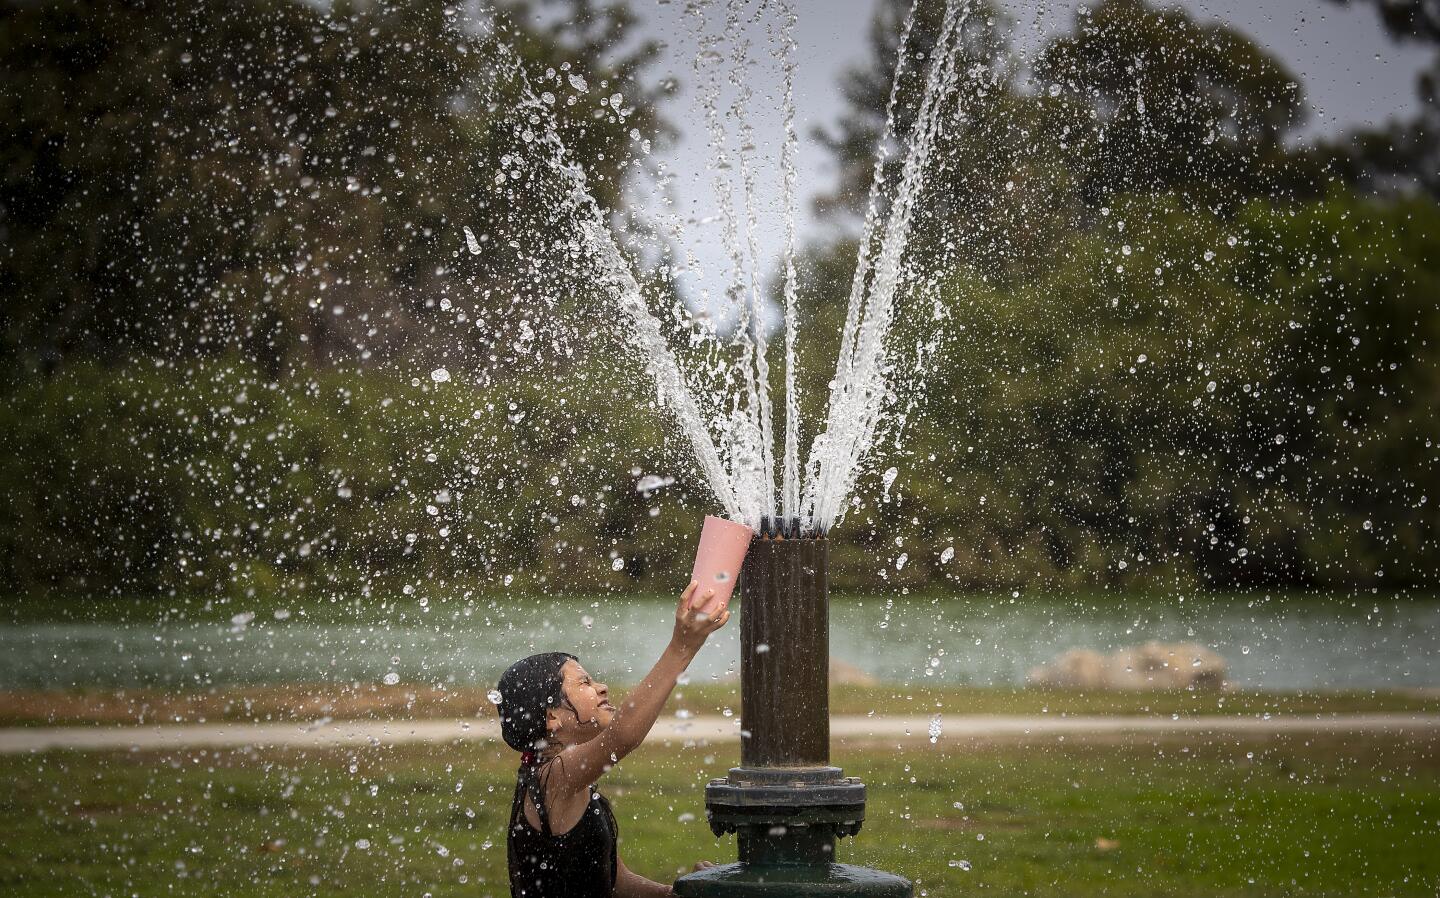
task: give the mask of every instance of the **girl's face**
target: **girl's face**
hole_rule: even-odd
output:
[[[549,730],[552,740],[568,745],[583,743],[597,735],[611,724],[616,710],[608,698],[608,686],[593,680],[580,664],[573,660],[567,660],[562,668],[563,688],[569,707],[553,708],[547,712]]]

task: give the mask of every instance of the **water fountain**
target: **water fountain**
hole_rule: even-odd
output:
[[[830,764],[828,697],[828,542],[822,533],[802,531],[797,517],[778,525],[765,520],[746,557],[741,580],[741,764],[707,786],[705,797],[709,823],[715,835],[737,834],[739,861],[702,870],[677,880],[676,894],[693,898],[757,895],[815,896],[842,895],[909,898],[912,884],[902,877],[836,861],[836,839],[857,834],[865,818],[865,784]]]
[[[741,575],[742,764],[706,788],[707,815],[715,834],[736,833],[740,860],[681,878],[675,889],[683,896],[774,895],[910,896],[912,885],[902,877],[835,862],[835,840],[858,832],[864,819],[865,785],[830,764],[828,693],[828,530],[841,522],[864,460],[891,421],[885,416],[894,395],[891,330],[900,301],[917,280],[905,253],[935,139],[959,85],[963,2],[948,1],[896,185],[886,183],[887,162],[897,143],[893,125],[914,11],[906,22],[880,144],[826,419],[801,474],[798,412],[795,390],[795,274],[792,226],[794,129],[792,42],[793,13],[785,3],[765,7],[780,11],[785,139],[782,149],[787,223],[783,254],[785,419],[778,485],[762,296],[753,266],[747,277],[740,259],[756,256],[753,146],[746,111],[746,52],[742,44],[730,54],[729,84],[739,85],[739,97],[727,112],[740,123],[739,170],[747,226],[737,225],[731,192],[716,184],[733,269],[726,292],[738,312],[728,364],[706,366],[707,375],[686,371],[647,301],[608,220],[552,126],[538,132],[541,160],[556,177],[578,235],[575,256],[592,282],[608,294],[654,383],[659,399],[678,424],[707,483],[728,517],[757,529]],[[717,169],[733,170],[719,114],[718,70],[700,63],[723,60],[723,38],[702,36],[697,65]],[[526,112],[533,121],[550,122],[550,110],[526,85]],[[722,339],[714,329],[690,328],[691,342],[710,343],[719,358]],[[736,31],[742,0],[730,0],[723,35]],[[523,84],[526,76],[517,61],[510,68]]]

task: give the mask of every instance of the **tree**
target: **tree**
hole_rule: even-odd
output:
[[[516,209],[496,183],[497,159],[517,141],[518,84],[495,66],[494,33],[517,51],[526,68],[568,85],[555,109],[561,132],[606,203],[620,195],[631,128],[653,137],[661,128],[654,101],[633,77],[653,55],[651,45],[627,45],[633,22],[626,6],[575,0],[554,4],[538,27],[528,3],[505,3],[493,21],[468,21],[442,0],[398,4],[340,3],[331,8],[283,0],[184,0],[178,3],[6,2],[0,5],[0,55],[7,59],[0,105],[8,133],[0,147],[0,294],[0,354],[7,379],[57,367],[70,357],[183,356],[236,349],[276,371],[294,361],[364,360],[430,353],[435,328],[426,311],[462,283],[455,271],[483,283],[502,283],[521,263],[498,241],[477,258],[459,261],[463,225],[528,213],[543,222],[545,209]]]
[[[1220,24],[1200,24],[1182,10],[1157,10],[1142,0],[1110,0],[1078,11],[1073,30],[1052,40],[1035,56],[1029,77],[1005,16],[984,3],[972,8],[965,20],[958,99],[948,108],[908,252],[918,269],[930,271],[961,265],[983,278],[1035,278],[1062,261],[1052,249],[1071,230],[1096,226],[1101,210],[1123,193],[1175,192],[1201,207],[1234,206],[1253,196],[1305,196],[1314,194],[1318,168],[1284,143],[1303,114],[1300,87],[1282,64],[1240,34]],[[821,209],[855,215],[863,213],[876,148],[885,126],[888,97],[908,4],[900,0],[881,3],[872,25],[872,56],[846,77],[843,88],[850,107],[834,131],[821,136],[840,166],[836,192],[821,199]],[[908,140],[928,61],[932,58],[945,4],[939,0],[922,0],[916,8],[893,121],[897,143]],[[820,274],[812,302],[843,296],[853,246],[846,242],[812,250],[811,263]],[[894,183],[897,153],[886,178]]]
[[[1096,7],[1079,9],[1073,34],[1050,43],[1036,61],[1037,83],[1079,105],[1090,126],[1079,141],[1085,161],[1084,192],[1091,204],[1104,204],[1113,194],[1177,190],[1204,203],[1233,203],[1252,196],[1274,194],[1283,187],[1289,155],[1283,142],[1304,117],[1300,84],[1282,63],[1235,30],[1219,23],[1200,24],[1183,9],[1156,10],[1143,0],[1105,0]]]
[[[1286,146],[1302,111],[1300,87],[1282,65],[1235,31],[1133,0],[1109,0],[1077,15],[1075,29],[1043,46],[1027,84],[1014,63],[985,63],[984,93],[971,80],[936,171],[917,248],[927,277],[924,299],[899,318],[897,347],[916,342],[915,328],[932,328],[931,302],[948,336],[924,380],[923,414],[911,413],[895,490],[846,518],[857,544],[841,548],[856,565],[886,550],[919,518],[928,538],[953,538],[954,559],[946,566],[916,558],[893,578],[915,586],[943,573],[961,584],[1148,582],[1229,588],[1262,584],[1430,584],[1437,538],[1420,485],[1434,478],[1434,456],[1417,429],[1433,387],[1436,319],[1423,298],[1433,290],[1433,203],[1375,204],[1345,192],[1317,197],[1318,160]],[[830,143],[842,170],[833,206],[854,210],[884,114],[883,73],[891,68],[903,12],[887,3],[877,17],[877,55],[848,85],[853,108]],[[809,253],[824,334],[833,327],[855,255],[854,241],[838,241]],[[934,6],[916,25],[920,48],[934,29]]]
[[[1388,33],[1398,42],[1418,43],[1436,47],[1435,61],[1418,77],[1416,88],[1422,106],[1414,120],[1392,123],[1380,130],[1362,131],[1343,140],[1328,142],[1320,148],[1320,154],[1350,181],[1376,191],[1391,192],[1419,189],[1440,198],[1440,22],[1440,7],[1425,0],[1332,0],[1345,5],[1352,3],[1374,5]]]
[[[982,2],[967,5],[960,26],[957,96],[945,105],[939,134],[923,183],[908,253],[929,267],[963,261],[991,277],[1040,262],[1048,253],[1048,238],[1075,216],[1069,174],[1063,166],[1066,126],[1066,110],[1047,98],[1029,95],[1022,89],[1020,61],[1010,39],[1011,21],[993,4]],[[890,125],[896,147],[908,146],[927,77],[934,60],[946,3],[928,0],[915,5],[903,59],[900,43],[911,5],[903,0],[884,0],[871,24],[871,59],[845,74],[841,89],[849,106],[834,130],[817,135],[835,156],[839,171],[836,190],[818,201],[819,210],[859,218],[865,213],[876,153],[885,133],[895,68],[901,69]],[[898,182],[905,153],[891,152],[883,172],[888,185]],[[854,255],[849,244],[833,248],[842,258]],[[843,296],[845,292],[827,284],[822,293]]]
[[[852,514],[845,525],[861,545],[840,548],[854,565],[893,548],[895,537],[926,546],[896,578],[914,587],[943,575],[964,586],[1145,584],[1164,589],[1300,586],[1434,588],[1440,549],[1439,519],[1430,511],[1440,461],[1427,428],[1440,378],[1440,313],[1432,298],[1440,287],[1440,210],[1426,197],[1393,202],[1343,193],[1283,207],[1255,199],[1229,215],[1194,209],[1178,196],[1131,196],[1116,204],[1103,227],[1070,234],[1057,249],[1070,261],[1033,282],[991,287],[964,269],[952,272],[942,293],[960,323],[929,379],[924,413],[890,461],[901,473],[887,497]],[[948,545],[954,554],[942,564],[936,556]]]

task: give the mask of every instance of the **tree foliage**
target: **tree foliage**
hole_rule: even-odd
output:
[[[561,135],[587,166],[602,203],[617,200],[632,128],[652,136],[659,130],[653,99],[632,76],[651,58],[651,46],[625,42],[633,23],[626,7],[578,0],[549,4],[551,25],[540,31],[527,4],[503,4],[492,20],[464,19],[455,5],[442,2],[309,4],[278,0],[86,3],[0,3],[0,54],[6,61],[0,110],[8,129],[0,151],[1,349],[7,373],[52,369],[71,358],[177,357],[237,350],[276,372],[293,361],[330,362],[427,355],[435,332],[424,312],[451,289],[463,225],[528,215],[536,235],[544,236],[543,209],[514,204],[496,178],[499,158],[520,139],[513,117],[519,85],[496,65],[495,33],[514,48],[529,70],[566,72],[593,89],[572,92],[556,109]],[[515,255],[498,240],[464,270],[492,284],[517,278]]]
[[[1428,510],[1437,456],[1420,429],[1440,365],[1427,295],[1434,281],[1433,201],[1366,202],[1344,189],[1324,193],[1324,157],[1290,139],[1303,111],[1301,88],[1284,66],[1234,30],[1134,0],[1112,0],[1078,12],[1074,27],[1040,47],[1027,74],[1001,17],[983,7],[973,14],[961,92],[911,251],[915,271],[945,273],[919,284],[895,343],[920,345],[918,334],[937,327],[952,334],[918,379],[906,380],[913,352],[897,368],[897,413],[914,405],[894,495],[866,504],[853,561],[882,554],[907,560],[885,576],[915,586],[945,575],[964,585],[1142,582],[1228,588],[1267,584],[1432,584],[1436,535]],[[872,58],[844,82],[851,108],[829,140],[842,176],[825,208],[862,213],[870,153],[886,119],[885,75],[894,65],[907,3],[891,2],[876,11]],[[811,248],[808,306],[817,310],[808,334],[838,329],[857,246],[851,238]],[[909,43],[917,71],[933,54],[943,3],[921,3]],[[918,74],[902,84],[895,129],[905,135],[919,89]],[[923,552],[899,544],[908,535],[925,543]]]
[[[1030,283],[991,287],[969,272],[957,271],[944,292],[960,331],[928,379],[924,419],[911,429],[891,500],[867,504],[869,551],[898,555],[892,535],[911,535],[910,563],[896,577],[913,585],[944,576],[966,585],[1147,583],[1159,588],[1227,588],[1269,586],[1433,586],[1440,541],[1433,508],[1440,455],[1426,425],[1440,380],[1440,315],[1430,298],[1440,286],[1440,212],[1428,199],[1392,204],[1342,194],[1284,209],[1256,199],[1231,218],[1190,210],[1176,197],[1131,198],[1113,208],[1103,227],[1073,234],[1058,248],[1071,262]]]
[[[0,0],[0,50],[7,62],[0,105],[11,127],[0,148],[3,428],[12,450],[0,464],[0,572],[15,589],[78,592],[359,592],[455,583],[579,590],[634,588],[683,568],[706,496],[635,490],[641,474],[683,474],[684,447],[670,443],[635,360],[613,350],[614,325],[587,305],[585,277],[539,277],[542,257],[582,258],[556,186],[515,145],[533,146],[536,102],[549,110],[602,205],[622,212],[636,145],[665,136],[658,100],[633,78],[650,57],[624,5],[510,3],[498,20],[470,21],[440,2],[314,6],[284,0],[34,4]],[[899,475],[888,490],[871,474],[834,542],[841,586],[1083,584],[1229,588],[1265,585],[1435,586],[1437,449],[1426,427],[1440,377],[1440,217],[1432,196],[1370,197],[1321,177],[1324,153],[1293,143],[1303,93],[1284,66],[1232,30],[1134,0],[1105,0],[1024,59],[998,9],[977,5],[966,23],[960,96],[947,112],[910,250],[920,271],[895,338],[914,347],[944,333],[918,381],[895,380],[907,427],[875,457]],[[849,112],[825,138],[840,168],[830,214],[863,215],[907,3],[879,3],[870,61],[845,80]],[[812,248],[803,262],[801,399],[809,422],[820,418],[857,248],[851,238]],[[897,99],[896,142],[906,141],[944,4],[921,2]],[[520,358],[547,340],[527,289],[544,291],[568,389],[518,371]],[[532,97],[493,49],[497,31],[532,78]],[[426,380],[398,370],[434,361],[477,376]]]
[[[1397,42],[1427,45],[1435,48],[1432,62],[1418,77],[1415,88],[1420,104],[1417,115],[1410,120],[1392,121],[1377,129],[1364,129],[1338,140],[1326,141],[1318,153],[1351,181],[1374,191],[1391,192],[1426,191],[1433,197],[1440,197],[1440,89],[1440,6],[1424,0],[1331,0],[1344,5],[1373,6],[1388,34]]]

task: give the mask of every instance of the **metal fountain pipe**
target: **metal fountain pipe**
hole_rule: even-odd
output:
[[[797,518],[789,528],[764,527],[751,544],[741,574],[742,601],[740,626],[742,748],[742,768],[797,767],[827,767],[829,763],[828,646],[828,541],[822,538],[800,538]]]
[[[881,871],[835,862],[836,839],[857,834],[864,820],[866,793],[864,783],[829,764],[828,643],[828,541],[823,533],[801,532],[797,518],[777,525],[766,518],[752,541],[741,571],[741,764],[706,786],[706,814],[716,836],[733,832],[737,835],[738,861],[698,871],[676,880],[675,893],[683,898],[912,898],[910,881]]]

